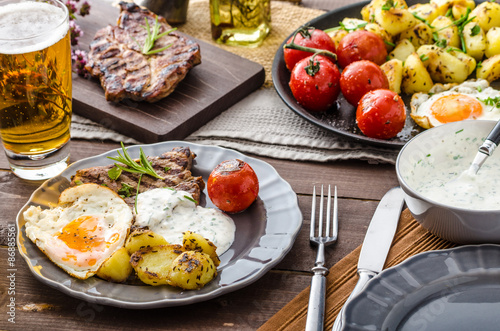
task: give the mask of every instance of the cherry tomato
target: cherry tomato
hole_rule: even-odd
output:
[[[335,54],[335,44],[331,38],[322,30],[311,27],[305,27],[300,29],[299,29],[295,36],[294,43],[298,45],[318,49],[327,50]],[[295,64],[300,61],[300,60],[313,54],[314,53],[288,48],[284,48],[284,58],[286,66],[290,71],[294,68]],[[294,36],[291,36],[287,42],[289,45],[294,37]]]
[[[401,97],[396,93],[390,90],[384,89],[378,89],[366,93],[360,101],[357,108],[356,117],[357,125],[364,134],[369,137],[383,139],[388,139],[397,135],[404,128],[406,117],[406,111],[404,103]]]
[[[335,102],[340,92],[340,84],[339,86],[340,72],[336,65],[329,60],[326,56],[318,55],[314,55],[303,59],[297,63],[292,71],[289,85],[293,95],[299,104],[310,111],[317,112],[321,112],[330,108]]]
[[[363,60],[354,62],[347,66],[342,72],[340,79],[340,87],[343,94],[347,101],[356,107],[363,95],[372,90],[379,89],[389,89],[389,83],[385,74],[378,65],[370,61]]]
[[[349,33],[340,40],[337,51],[337,56],[339,65],[344,68],[353,62],[361,60],[368,60],[380,65],[386,61],[387,55],[387,51],[386,46],[381,37],[370,31],[361,30],[357,30]]]
[[[248,163],[238,159],[231,159],[223,162],[216,166],[210,175],[207,182],[207,189],[208,195],[214,205],[223,211],[230,213],[235,213],[240,212],[248,208],[257,198],[259,191],[259,184],[257,176]]]

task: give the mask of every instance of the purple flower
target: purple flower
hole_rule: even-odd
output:
[[[75,1],[73,0],[70,0],[66,1],[66,7],[68,8],[70,19],[75,19],[75,15],[74,15],[77,11],[77,6]]]
[[[85,51],[81,50],[72,50],[72,54],[73,70],[74,71],[79,75],[85,78],[89,77],[89,73],[88,72],[85,68],[85,66],[87,62],[87,54]]]
[[[78,45],[78,41],[79,37],[83,36],[84,33],[83,32],[79,26],[73,21],[70,21],[69,23],[70,29],[71,45],[74,46]]]
[[[81,6],[80,9],[79,13],[82,17],[87,15],[90,14],[91,5],[86,1],[84,1]]]

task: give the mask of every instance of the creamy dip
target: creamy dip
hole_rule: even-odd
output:
[[[485,138],[480,139],[475,132],[464,130],[458,130],[451,139],[444,139],[433,146],[426,155],[414,160],[413,169],[402,174],[409,186],[427,198],[446,205],[467,209],[482,210],[500,210],[500,150],[489,157],[482,166],[477,174],[470,173],[468,170],[480,146]]]
[[[226,251],[231,245],[234,240],[235,228],[233,220],[228,216],[216,209],[197,206],[190,193],[166,188],[157,188],[145,192],[138,195],[137,202],[137,212],[135,225],[146,226],[152,231],[162,236],[171,244],[182,244],[183,231],[191,231],[199,234],[213,242],[217,247],[217,254],[220,255]]]

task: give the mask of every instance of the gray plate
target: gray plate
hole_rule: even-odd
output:
[[[479,330],[499,330],[500,321],[500,245],[471,245],[451,249],[425,252],[414,256],[402,263],[383,271],[369,282],[362,292],[346,305],[344,325],[346,330]]]
[[[70,295],[90,302],[127,308],[142,309],[184,305],[207,300],[236,290],[253,283],[284,258],[292,246],[302,224],[302,217],[296,195],[289,184],[281,178],[274,168],[265,162],[244,155],[235,151],[214,146],[207,146],[179,141],[172,141],[148,145],[127,147],[133,158],[139,156],[139,147],[142,147],[146,155],[159,155],[178,146],[187,146],[197,154],[192,171],[194,175],[202,175],[205,181],[214,167],[224,160],[238,158],[250,164],[259,178],[260,189],[258,198],[252,206],[242,213],[231,215],[236,225],[235,241],[228,251],[221,255],[221,263],[218,269],[219,273],[216,279],[200,290],[186,291],[168,286],[149,286],[111,283],[95,277],[84,280],[73,278],[51,262],[26,236],[23,213],[30,205],[40,205],[43,209],[57,203],[59,194],[69,186],[71,176],[79,169],[114,163],[106,156],[117,156],[116,150],[75,162],[71,165],[59,176],[47,181],[36,190],[17,216],[18,238],[19,250],[35,277],[44,283]],[[211,201],[202,193],[201,206],[213,207]]]

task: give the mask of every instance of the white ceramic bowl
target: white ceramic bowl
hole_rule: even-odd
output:
[[[396,169],[399,182],[405,194],[405,201],[412,215],[421,225],[432,233],[444,239],[461,244],[482,243],[500,243],[500,208],[475,209],[465,203],[454,206],[441,198],[430,198],[418,192],[416,188],[425,177],[432,174],[440,168],[453,170],[456,158],[462,158],[467,165],[462,170],[466,170],[476,154],[479,146],[497,122],[489,121],[469,120],[471,121],[454,122],[427,130],[410,140],[401,150],[396,161]],[[496,152],[488,158],[483,167],[491,163],[495,159],[500,160],[500,147]],[[479,184],[490,181],[491,177],[479,182]],[[463,139],[466,135],[479,139]],[[500,186],[496,195],[500,202]],[[450,186],[447,191],[453,193],[454,187]],[[500,179],[500,167],[497,172]],[[450,158],[451,153],[456,156]]]

